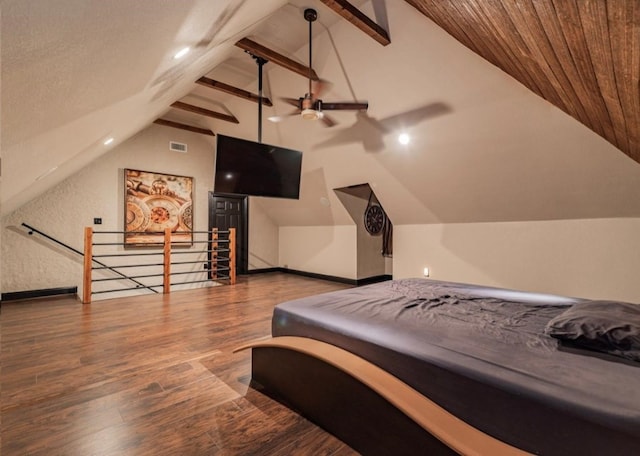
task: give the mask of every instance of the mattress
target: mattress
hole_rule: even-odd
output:
[[[486,433],[517,447],[536,454],[637,454],[640,447],[640,364],[582,350],[565,349],[543,332],[547,322],[581,299],[423,279],[403,279],[324,294],[279,304],[273,312],[272,336],[297,336],[314,338],[343,348],[385,369],[463,420]]]

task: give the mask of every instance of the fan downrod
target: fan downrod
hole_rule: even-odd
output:
[[[308,8],[304,10],[304,18],[309,22],[314,22],[317,18],[317,12],[314,8]]]

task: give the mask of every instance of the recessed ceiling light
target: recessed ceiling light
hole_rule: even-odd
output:
[[[399,144],[406,145],[410,142],[410,136],[406,133],[401,133],[398,137]]]
[[[114,139],[115,138],[111,137],[107,139],[106,139],[103,144],[106,146],[107,145],[111,145],[109,144],[113,143]]]
[[[174,59],[179,59],[183,57],[190,51],[190,47],[185,47],[179,51],[174,55]]]

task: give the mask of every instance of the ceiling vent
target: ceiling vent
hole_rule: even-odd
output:
[[[175,152],[186,153],[187,151],[187,144],[171,141],[169,142],[170,148],[170,150]]]

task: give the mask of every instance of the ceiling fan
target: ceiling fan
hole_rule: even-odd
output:
[[[325,90],[329,84],[325,80],[314,81],[312,77],[312,24],[317,18],[317,11],[311,8],[304,9],[304,17],[309,24],[309,91],[303,97],[297,98],[282,98],[282,100],[298,109],[286,115],[270,117],[269,120],[273,122],[279,122],[288,117],[299,115],[304,119],[315,120],[321,120],[327,128],[333,126],[337,123],[333,119],[324,113],[324,111],[334,110],[348,110],[365,111],[368,107],[368,102],[324,102],[320,98],[321,92]]]

